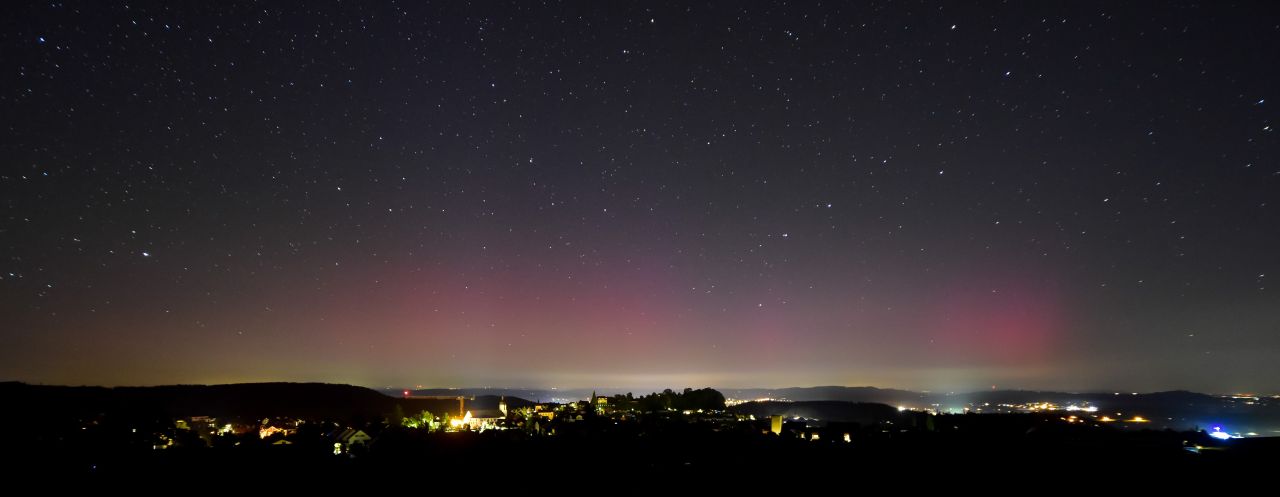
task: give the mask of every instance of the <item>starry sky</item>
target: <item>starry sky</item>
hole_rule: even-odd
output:
[[[1280,391],[1280,246],[1280,147],[1275,129],[1280,101],[1280,9],[1275,2],[529,2],[51,2],[6,4],[0,46],[0,379],[62,384],[135,385],[256,381],[326,381],[368,385],[675,388],[858,385],[921,389],[987,389]]]

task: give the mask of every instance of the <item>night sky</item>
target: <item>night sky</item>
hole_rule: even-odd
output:
[[[1211,392],[1280,391],[1280,242],[1280,6],[1274,2],[757,3],[219,2],[5,4],[0,37],[0,379],[62,384],[133,385],[259,381],[326,381],[369,385],[676,388],[859,385],[937,390],[1007,388],[1148,391],[1180,388]]]

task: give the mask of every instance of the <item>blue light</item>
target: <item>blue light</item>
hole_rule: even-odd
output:
[[[1221,440],[1226,440],[1234,438],[1240,438],[1239,436],[1233,435],[1229,433],[1222,430],[1221,426],[1214,426],[1213,431],[1208,434],[1212,437]]]

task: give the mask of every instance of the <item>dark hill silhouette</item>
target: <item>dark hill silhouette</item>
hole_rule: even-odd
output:
[[[438,415],[456,414],[458,403],[450,400],[394,398],[367,388],[348,385],[316,383],[262,383],[211,385],[183,385],[144,387],[78,387],[31,385],[16,382],[0,383],[0,395],[10,407],[2,416],[8,420],[67,418],[89,419],[103,415],[132,418],[174,418],[194,416],[212,416],[222,418],[257,419],[269,417],[290,417],[314,419],[380,419],[399,406],[404,413],[414,413],[426,410]],[[478,397],[466,402],[467,409],[492,409],[497,407],[498,397]],[[523,399],[507,398],[508,405],[514,408],[531,404]]]
[[[741,399],[775,398],[796,401],[836,401],[880,403],[894,405],[905,403],[919,403],[929,395],[925,393],[904,390],[869,387],[820,386],[813,387],[792,387],[772,389],[749,388],[745,389],[722,389],[726,396]]]
[[[772,415],[782,415],[789,418],[796,417],[815,419],[825,421],[854,422],[867,424],[896,419],[899,415],[897,408],[883,404],[835,401],[776,402],[767,401],[763,402],[749,402],[732,406],[729,410],[737,414],[749,414],[759,418],[765,418]]]

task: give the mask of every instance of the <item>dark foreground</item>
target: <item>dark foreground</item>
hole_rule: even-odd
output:
[[[856,433],[851,442],[778,436],[751,429],[725,430],[708,425],[671,420],[628,427],[604,419],[583,422],[554,436],[532,435],[518,430],[449,433],[394,429],[382,433],[374,444],[337,456],[327,444],[303,442],[283,446],[251,443],[219,447],[155,449],[83,446],[53,450],[30,446],[9,468],[27,476],[41,475],[53,483],[80,482],[119,488],[181,483],[222,486],[257,485],[295,487],[328,486],[369,488],[385,486],[438,484],[501,484],[505,488],[554,488],[605,485],[609,493],[635,494],[666,490],[678,494],[699,491],[754,488],[759,485],[807,488],[875,483],[910,488],[920,485],[1040,483],[1058,482],[1142,485],[1176,483],[1205,484],[1220,479],[1264,474],[1280,453],[1280,439],[1263,438],[1220,441],[1194,432],[1096,430],[1045,426],[1025,429],[1017,419],[1004,429],[979,429],[975,426],[935,432]]]
[[[8,383],[0,387],[10,406],[0,412],[0,424],[8,428],[0,469],[13,490],[18,482],[46,491],[68,486],[147,493],[299,492],[315,488],[325,494],[387,491],[483,493],[596,493],[630,495],[748,495],[826,492],[939,490],[990,493],[1054,490],[1088,495],[1119,487],[1137,490],[1269,486],[1280,451],[1280,438],[1216,439],[1204,431],[1167,429],[1149,421],[1125,422],[1096,413],[944,414],[906,410],[878,403],[748,403],[726,408],[723,396],[711,389],[600,398],[563,404],[538,403],[509,397],[444,398],[393,398],[359,387],[312,384],[263,384],[110,389],[47,387]],[[454,424],[462,418],[487,421],[466,426]]]

